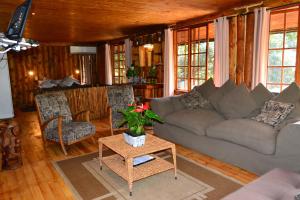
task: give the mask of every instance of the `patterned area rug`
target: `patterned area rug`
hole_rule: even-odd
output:
[[[178,176],[177,180],[174,179],[174,172],[171,170],[134,182],[133,187],[133,196],[129,196],[127,182],[106,167],[104,166],[102,172],[99,168],[97,153],[96,153],[60,161],[53,164],[73,192],[76,199],[85,200],[205,200],[217,200],[236,190],[242,186],[236,181],[198,164],[180,155],[177,156]],[[171,156],[166,152],[161,152],[159,156],[171,162],[172,162]],[[112,153],[107,151],[104,154],[108,155]]]

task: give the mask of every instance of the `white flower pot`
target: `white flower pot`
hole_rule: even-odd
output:
[[[135,137],[130,135],[126,133],[123,133],[123,136],[126,143],[134,147],[139,147],[144,145],[145,143],[146,135],[137,136]]]

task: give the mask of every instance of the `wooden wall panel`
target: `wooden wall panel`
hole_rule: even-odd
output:
[[[9,65],[13,99],[15,106],[21,107],[22,106],[33,106],[33,94],[36,89],[38,84],[38,80],[42,80],[43,78],[52,79],[61,79],[67,76],[73,75],[75,78],[80,79],[80,76],[75,74],[75,69],[80,69],[83,64],[82,62],[82,58],[88,57],[91,62],[92,68],[96,70],[91,73],[92,77],[93,84],[100,84],[98,70],[96,66],[96,55],[82,54],[70,54],[70,50],[69,46],[39,46],[39,47],[30,49],[26,51],[16,52],[8,52],[8,59]],[[31,69],[34,73],[34,76],[29,76],[28,73]]]
[[[236,83],[239,84],[243,83],[244,81],[244,73],[245,55],[245,38],[246,20],[246,16],[238,16],[237,19],[237,56],[236,75]]]
[[[254,14],[252,13],[247,15],[246,35],[245,54],[244,76],[244,82],[248,88],[251,88],[252,78],[253,60],[253,55],[254,37]]]
[[[244,15],[231,18],[229,22],[229,27],[230,33],[229,38],[230,50],[229,48],[230,70],[230,79],[234,81],[238,84],[245,83],[248,88],[251,88],[252,80],[253,56],[254,22],[254,14],[252,13],[245,16]]]
[[[91,120],[100,119],[106,117],[108,113],[107,112],[108,103],[107,100],[107,90],[105,86],[101,87],[98,87],[80,88],[64,90],[64,92],[68,100],[70,108],[72,114],[75,114],[84,110],[88,110],[92,111],[90,116]]]
[[[237,45],[237,17],[232,17],[234,18],[229,19],[229,78],[235,82],[236,80],[236,67]]]

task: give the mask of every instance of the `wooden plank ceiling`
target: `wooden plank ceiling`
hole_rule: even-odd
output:
[[[180,21],[212,14],[217,13],[230,8],[237,7],[251,3],[259,2],[259,0],[150,0],[109,0],[33,0],[32,8],[27,23],[24,35],[25,37],[34,39],[40,42],[45,43],[61,42],[66,43],[87,42],[104,41],[122,37],[137,32],[142,31],[146,28],[156,28]],[[17,5],[23,2],[23,0],[0,0],[0,30],[5,32],[11,16]]]

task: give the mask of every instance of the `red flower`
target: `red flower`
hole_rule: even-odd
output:
[[[142,106],[144,110],[149,110],[149,105],[147,104],[145,104]]]
[[[140,113],[144,111],[142,108],[137,108],[133,111],[136,112]]]

